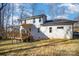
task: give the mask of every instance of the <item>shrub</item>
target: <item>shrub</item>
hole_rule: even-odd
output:
[[[2,36],[0,36],[0,40],[2,40]]]

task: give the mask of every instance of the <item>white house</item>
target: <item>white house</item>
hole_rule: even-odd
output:
[[[20,34],[21,34],[23,30],[26,34],[29,30],[30,31],[32,36],[33,36],[34,39],[41,39],[45,38],[46,40],[48,38],[53,39],[51,38],[56,39],[72,39],[73,37],[73,23],[74,25],[75,21],[73,21],[65,19],[57,19],[48,21],[46,15],[42,14],[42,15],[33,16],[22,20],[22,23],[20,27]]]

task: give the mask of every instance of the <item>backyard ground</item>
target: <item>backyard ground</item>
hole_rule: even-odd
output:
[[[12,45],[12,40],[8,40],[0,41],[0,55],[3,56],[64,56],[62,55],[68,56],[72,55],[73,56],[79,56],[79,40],[78,39],[72,40],[57,39],[49,39],[47,40],[43,40],[32,42],[17,43],[13,43]]]

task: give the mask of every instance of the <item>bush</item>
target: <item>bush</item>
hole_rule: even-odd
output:
[[[23,42],[33,42],[34,40],[32,36],[30,38],[30,36],[27,38],[23,39]]]
[[[1,35],[0,38],[1,41],[3,39]]]

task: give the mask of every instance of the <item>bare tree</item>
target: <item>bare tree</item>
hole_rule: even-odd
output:
[[[19,17],[20,19],[18,21],[19,21],[19,23],[21,23],[22,19],[27,18],[28,17],[31,16],[31,15],[28,15],[29,12],[31,14],[29,11],[29,10],[27,10],[27,7],[29,7],[27,6],[28,5],[30,6],[31,5],[31,8],[32,8],[32,4],[21,4],[19,5]],[[34,13],[32,12],[32,16]],[[26,6],[25,5],[26,5]],[[26,7],[27,6],[27,7]]]
[[[0,36],[3,36],[4,26],[4,8],[8,5],[5,3],[0,3]],[[3,31],[2,32],[2,30],[3,30]]]
[[[57,12],[56,7],[56,3],[53,3],[49,4],[51,16],[51,17],[53,20],[55,16],[56,18],[57,13],[56,15]]]
[[[40,12],[40,14],[45,14],[45,10],[39,10]]]
[[[11,16],[10,10],[11,12],[10,4],[7,4],[6,8],[5,9],[4,15],[5,19],[4,17],[4,23],[5,33],[6,39],[7,37],[9,24],[10,23],[9,20]]]
[[[75,30],[79,30],[79,22],[79,16],[78,16],[74,18],[75,21],[78,21],[78,22],[77,22],[74,24],[74,28]]]
[[[38,4],[35,3],[30,4],[31,6],[32,12],[32,16],[36,15],[35,14],[35,6]]]
[[[15,38],[14,35],[15,34],[14,31],[14,4],[12,2],[11,6],[12,12],[11,10],[12,14],[11,12],[12,24],[11,28],[12,26],[12,38],[14,39]]]
[[[2,19],[2,15],[3,13],[2,12],[4,8],[7,4],[3,3],[1,3],[0,6],[0,27],[3,27],[1,26],[2,24],[1,23]]]
[[[65,15],[65,7],[62,7],[60,11],[61,16],[62,15]]]

